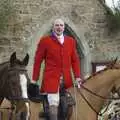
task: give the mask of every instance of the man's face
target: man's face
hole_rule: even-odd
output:
[[[58,19],[56,20],[55,21],[53,26],[53,30],[59,37],[62,33],[63,35],[64,29],[64,22],[60,19]]]

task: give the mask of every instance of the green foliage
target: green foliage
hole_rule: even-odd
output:
[[[8,29],[7,28],[7,27],[9,23],[11,16],[15,15],[15,12],[13,2],[14,4],[13,0],[0,0],[0,32],[2,32]]]
[[[112,32],[116,32],[120,30],[120,0],[118,0],[118,1],[117,4],[118,2],[117,8],[114,4],[114,1],[116,0],[113,0],[113,8],[108,7],[105,3],[105,0],[100,0],[98,1],[102,4],[106,11],[106,16],[109,30]]]
[[[118,2],[118,6],[116,7],[115,8],[114,1],[113,2],[113,8],[109,8],[105,3],[104,6],[106,10],[106,13],[108,25],[110,31],[112,32],[116,32],[120,30],[120,4],[119,6],[120,1],[120,0]]]
[[[107,17],[108,25],[109,29],[113,32],[114,31],[119,31],[120,29],[120,9],[118,8],[114,8],[114,10],[112,10],[108,7],[106,6],[107,13]]]

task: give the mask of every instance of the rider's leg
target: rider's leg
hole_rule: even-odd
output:
[[[49,116],[50,120],[58,120],[58,113],[59,99],[59,93],[54,93],[56,94],[48,94],[48,98],[49,108]]]
[[[49,119],[52,120],[58,120],[58,107],[54,105],[51,105],[49,108]]]

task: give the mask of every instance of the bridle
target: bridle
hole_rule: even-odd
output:
[[[98,116],[102,116],[107,110],[110,104],[108,104],[105,110],[101,113],[97,112],[97,110],[95,110],[95,109],[86,98],[79,88],[77,88],[77,90],[85,101],[88,105]],[[90,90],[83,85],[81,85],[81,89],[82,88],[88,92],[89,93],[95,96],[105,100],[111,100],[109,101],[113,100],[117,100],[120,99],[120,96],[119,98],[117,97],[118,98],[114,97],[104,97],[98,94],[97,94],[94,92]],[[120,88],[119,86],[118,91]]]
[[[29,98],[13,97],[15,98],[11,97],[7,97],[5,96],[7,99],[12,100],[13,100],[12,106],[10,107],[0,107],[0,109],[5,109],[9,110],[9,109],[13,111],[15,108],[15,103],[16,105],[15,101],[18,100],[22,100],[28,102],[29,102]],[[23,67],[19,68],[21,67],[13,67],[13,68],[9,66],[7,72],[15,72],[13,71],[18,72],[22,72],[26,73],[27,71],[28,70]],[[2,88],[3,88],[5,84],[5,80],[1,87]],[[0,98],[4,99],[4,96],[0,96]],[[5,73],[4,72],[4,74],[5,74]]]
[[[8,70],[9,71],[26,71],[27,73],[27,69],[23,68],[18,67],[20,68],[16,67],[13,68],[9,67]]]
[[[14,68],[10,67],[8,68],[8,72],[14,72],[12,71],[18,72],[22,72],[27,73],[27,69],[26,69],[23,67],[12,67]],[[28,102],[28,98],[23,98],[17,97],[11,98],[13,97],[10,98],[9,96],[9,100],[22,100],[26,101],[27,100]]]

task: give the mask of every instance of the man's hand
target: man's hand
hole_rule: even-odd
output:
[[[31,82],[32,84],[36,84],[36,81],[32,80]]]
[[[83,80],[80,78],[76,78],[75,82],[74,83],[75,87],[80,88],[81,88],[81,87]]]

